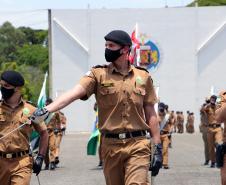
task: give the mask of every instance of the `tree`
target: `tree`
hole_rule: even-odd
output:
[[[18,30],[22,31],[25,35],[26,39],[26,43],[33,44],[38,44],[42,45],[46,43],[48,36],[48,31],[46,30],[34,30],[28,27],[19,27]]]
[[[45,47],[41,45],[30,45],[26,44],[22,46],[24,47],[18,47],[17,50],[16,54],[17,58],[18,64],[22,65],[23,64],[30,65],[35,67],[39,67],[43,72],[46,72],[48,69],[48,48]]]
[[[44,77],[45,72],[48,72],[48,46],[47,48],[48,40],[47,42],[48,30],[34,30],[30,28],[26,27],[15,28],[10,22],[5,22],[0,28],[0,73],[6,70],[14,70],[20,72],[24,77],[25,81],[25,85],[22,90],[23,95],[24,99],[32,101],[34,103],[36,103],[39,95]]]
[[[226,0],[195,0],[195,1],[189,4],[188,6],[191,7],[195,6],[196,2],[198,3],[198,6],[221,6],[226,5]]]
[[[14,28],[11,23],[7,22],[5,22],[0,28],[0,63],[2,62],[6,62],[15,60],[15,56],[16,46],[22,46],[25,42],[25,36],[23,32]]]

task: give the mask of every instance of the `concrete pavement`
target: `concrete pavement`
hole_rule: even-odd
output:
[[[196,133],[194,134],[177,134],[173,135],[173,148],[169,152],[169,158],[169,163],[170,169],[166,170],[162,169],[159,174],[154,180],[154,184],[163,185],[220,185],[220,173],[218,168],[212,169],[207,166],[202,166],[203,161],[204,163],[203,145],[200,133]],[[41,185],[105,185],[104,177],[101,169],[97,168],[98,160],[98,156],[86,156],[86,146],[89,136],[89,134],[76,133],[78,134],[70,134],[66,135],[63,139],[59,168],[54,171],[42,171],[39,176]],[[37,179],[34,174],[32,177],[31,185],[38,185]]]

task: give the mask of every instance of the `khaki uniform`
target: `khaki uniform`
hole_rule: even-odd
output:
[[[0,141],[0,185],[29,185],[32,171],[32,158],[28,155],[29,149],[29,138],[33,129],[38,130],[36,131],[40,132],[47,129],[44,123],[36,124],[30,123],[32,124],[27,124],[11,134],[1,140]],[[35,107],[22,100],[17,107],[13,109],[3,102],[0,102],[0,138],[16,128],[26,122],[29,123],[28,117],[35,111]]]
[[[187,117],[186,130],[187,133],[194,133],[194,115],[189,114]]]
[[[215,117],[216,105],[213,107],[210,106],[210,104],[208,104],[203,108],[208,120],[208,129],[207,136],[209,151],[209,157],[211,161],[215,163],[215,144],[223,142],[222,141],[223,137],[222,133],[222,129],[219,122],[218,124]]]
[[[168,118],[166,118],[166,114],[162,115],[158,114],[158,118],[161,130],[160,133],[160,137],[163,149],[162,153],[163,159],[163,166],[168,167],[168,150],[170,141],[168,136],[169,136],[170,133],[172,129],[172,122],[170,122],[170,115],[168,119],[169,120],[166,120],[166,123],[162,129],[162,127],[161,125],[163,120]]]
[[[49,135],[49,139],[47,153],[45,157],[45,163],[47,166],[50,162],[54,162],[55,161],[56,151],[56,137],[54,133],[54,130],[58,128],[60,126],[58,126],[60,122],[60,117],[59,112],[55,112],[49,123],[47,123],[47,130]]]
[[[184,115],[180,113],[178,114],[177,115],[177,125],[178,133],[183,133],[184,131]]]
[[[200,127],[200,132],[202,133],[202,137],[204,144],[204,149],[205,161],[209,161],[209,150],[207,137],[208,129],[208,120],[206,114],[204,112],[200,111],[200,122],[201,120]]]
[[[65,115],[61,114],[60,115],[60,123],[58,125],[58,131],[56,135],[56,149],[55,156],[58,157],[59,157],[60,148],[61,140],[62,142],[63,133],[61,129],[65,127],[66,123],[66,119]]]
[[[112,63],[110,65],[102,66],[98,66],[94,68],[89,72],[80,80],[80,84],[86,89],[87,96],[82,99],[86,99],[95,93],[98,109],[98,127],[102,135],[102,150],[101,155],[103,158],[103,169],[107,185],[112,185],[149,184],[148,172],[150,160],[150,155],[151,151],[150,146],[150,142],[145,136],[126,138],[128,139],[108,138],[107,135],[112,134],[123,136],[123,133],[138,131],[149,131],[150,129],[146,122],[143,107],[146,104],[155,104],[157,100],[154,89],[152,84],[152,80],[148,73],[143,69],[138,69],[131,65],[127,75],[123,75],[116,69]]]

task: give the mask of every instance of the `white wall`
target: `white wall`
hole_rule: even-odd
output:
[[[161,62],[157,71],[152,74],[155,84],[161,87],[159,93],[161,100],[169,105],[171,109],[185,111],[189,110],[196,113],[196,128],[198,128],[199,107],[203,102],[205,97],[210,95],[210,88],[213,84],[217,90],[223,89],[226,80],[226,76],[224,72],[226,68],[226,64],[225,60],[226,56],[226,26],[211,39],[202,49],[197,52],[198,48],[226,21],[226,7],[207,7],[203,8],[176,8],[154,9],[116,9],[112,10],[108,9],[92,10],[52,10],[52,48],[53,66],[52,64],[53,78],[53,97],[55,97],[57,91],[64,91],[73,87],[79,80],[92,66],[105,63],[104,56],[104,36],[110,31],[114,29],[122,29],[131,34],[137,21],[140,32],[147,34],[150,39],[158,44],[161,54]],[[93,107],[94,99],[93,97],[86,102],[78,101],[64,110],[69,120],[69,130],[74,131],[91,131],[94,118]],[[60,23],[80,41],[84,47],[89,49],[88,53],[66,33],[62,29],[57,23]]]

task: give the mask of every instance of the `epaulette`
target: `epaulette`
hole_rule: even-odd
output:
[[[97,65],[92,68],[107,68],[107,65]]]
[[[142,67],[136,66],[135,67],[135,68],[146,71],[148,73],[150,72],[146,69]]]

